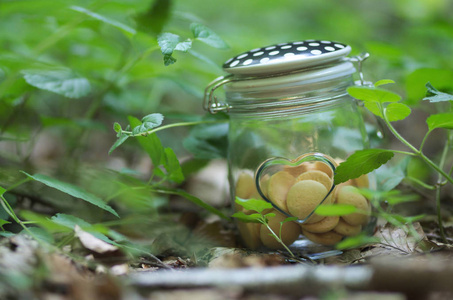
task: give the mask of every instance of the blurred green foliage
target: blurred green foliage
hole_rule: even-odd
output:
[[[168,194],[177,195],[198,202],[173,185],[182,181],[184,170],[198,170],[206,164],[206,159],[225,155],[225,140],[216,138],[208,128],[203,127],[171,129],[140,140],[130,140],[110,155],[108,151],[117,138],[112,126],[115,120],[124,126],[130,123],[139,124],[142,117],[157,112],[166,116],[164,123],[201,120],[204,113],[201,106],[204,87],[223,72],[220,67],[225,60],[241,52],[274,43],[310,39],[337,40],[352,46],[354,55],[368,50],[371,55],[364,68],[366,80],[375,81],[381,78],[391,78],[398,83],[395,87],[411,105],[417,105],[426,93],[425,85],[429,80],[437,89],[453,90],[453,21],[451,14],[453,4],[450,0],[357,1],[313,0],[251,1],[233,0],[208,1],[196,0],[77,0],[0,0],[0,187],[9,203],[22,204],[27,197],[51,207],[51,212],[66,212],[94,224],[109,220],[115,225],[135,223],[134,228],[121,228],[126,232],[146,232],[151,235],[163,228],[156,223],[149,229],[159,208],[168,208]],[[59,180],[56,186],[77,186],[109,203],[122,218],[120,222],[86,203],[59,191],[50,189],[35,181],[16,186],[25,177],[19,170],[34,174],[46,174]],[[215,33],[220,39],[207,39],[199,33],[203,31]],[[163,152],[157,156],[150,145],[157,145]],[[158,176],[167,189],[153,184]],[[25,213],[23,217],[39,222],[38,217]],[[162,47],[162,35],[173,44]],[[114,231],[103,230],[111,238],[118,237]],[[195,157],[189,151],[194,149],[201,149]],[[9,223],[11,232],[21,230]],[[0,216],[7,220],[5,211],[0,210]],[[176,157],[186,162],[179,166]],[[208,133],[207,142],[202,138]]]

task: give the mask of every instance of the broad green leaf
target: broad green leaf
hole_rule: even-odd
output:
[[[171,8],[171,0],[157,0],[153,1],[148,10],[141,14],[135,18],[138,24],[138,28],[144,32],[150,32],[155,34],[159,34],[162,30],[164,26],[168,21],[170,16]]]
[[[154,113],[156,114],[151,114],[146,116],[142,119],[142,123],[134,128],[133,127],[132,133],[135,135],[142,134],[147,132],[156,127],[160,126],[164,118],[163,115],[162,115],[158,113]]]
[[[367,109],[375,115],[383,119],[383,116],[378,106],[382,104],[380,104],[376,102],[365,102],[364,105]]]
[[[249,210],[255,211],[259,213],[262,213],[265,209],[269,209],[273,208],[272,204],[264,200],[258,199],[242,199],[238,197],[237,196],[235,202],[239,205],[243,207],[244,209]]]
[[[372,102],[384,103],[389,102],[397,102],[401,100],[401,96],[393,92],[378,88],[369,87],[363,86],[352,86],[347,89],[348,92],[353,98],[367,102],[369,101]]]
[[[180,37],[176,34],[170,33],[166,32],[168,33],[163,33],[158,36],[158,43],[161,49],[162,54],[167,55],[171,55],[179,42]]]
[[[120,22],[116,21],[94,12],[82,7],[78,6],[70,6],[70,9],[81,13],[91,17],[106,24],[110,25],[117,28],[130,35],[134,35],[136,34],[136,30]]]
[[[164,117],[162,114],[158,113],[152,113],[154,114],[150,114],[142,118],[142,123],[148,123],[152,124],[152,126],[156,127],[161,125],[164,119]]]
[[[453,101],[453,95],[441,92],[436,89],[432,86],[430,82],[429,81],[426,85],[427,90],[426,97],[422,100],[427,100],[433,103],[434,102],[440,102],[449,101]]]
[[[389,195],[389,196],[385,198],[386,202],[390,205],[398,205],[396,204],[411,202],[418,201],[419,199],[418,195],[414,194],[404,195],[400,193],[393,195]]]
[[[191,130],[189,135],[183,142],[183,146],[197,158],[202,159],[207,159],[224,158],[227,156],[228,138],[227,139],[228,131],[228,123],[215,123],[213,124],[203,124],[195,126]]]
[[[261,214],[257,213],[248,215],[243,212],[237,212],[233,214],[232,217],[236,218],[241,221],[244,222],[261,223],[262,218]]]
[[[66,69],[52,70],[34,70],[31,69],[27,70],[23,70],[22,73],[26,82],[31,85],[40,89],[50,91],[64,96],[70,98],[80,98],[89,94],[91,90],[90,82],[85,78],[81,77]]]
[[[2,196],[6,191],[6,189],[0,186],[0,196]]]
[[[176,183],[182,183],[184,180],[184,176],[178,159],[176,155],[172,149],[170,148],[165,148],[165,159],[163,163],[164,166],[168,173],[168,178],[172,181]]]
[[[216,33],[207,27],[201,24],[197,23],[193,23],[189,26],[195,38],[215,48],[224,49],[228,49],[229,47]]]
[[[116,211],[102,200],[98,197],[86,191],[79,187],[69,183],[63,182],[54,178],[45,175],[39,174],[31,175],[25,172],[20,171],[32,179],[42,183],[52,188],[54,188],[62,192],[70,195],[76,198],[81,199],[90,203],[100,208],[109,212],[118,217],[119,217]]]
[[[341,163],[336,169],[334,178],[335,184],[346,182],[347,180],[357,178],[362,175],[370,172],[378,168],[384,164],[392,158],[394,154],[391,150],[379,149],[367,149],[356,151],[355,153],[348,157],[346,161]]]
[[[164,149],[160,140],[158,136],[154,133],[146,136],[140,136],[136,137],[138,141],[141,146],[150,157],[155,168],[156,168],[162,164],[164,157]],[[130,124],[131,128],[134,128],[142,124],[137,118],[131,117],[128,117]]]
[[[408,98],[405,102],[409,104],[415,104],[417,103],[426,96],[426,88],[425,86],[428,81],[439,89],[453,89],[453,70],[446,69],[422,68],[416,70],[412,73],[407,76],[405,86],[406,84],[406,93]]]
[[[33,221],[38,226],[50,232],[66,232],[70,231],[67,227],[57,224],[53,222],[46,216],[32,211],[23,210],[21,211],[20,212],[20,216],[24,219],[28,221]]]
[[[383,165],[378,169],[377,169],[375,173],[377,181],[377,185],[381,191],[389,191],[395,188],[406,176],[406,170],[411,159],[410,157],[406,157],[394,164],[394,165],[388,164],[390,165]]]
[[[191,50],[192,45],[192,41],[189,39],[185,40],[187,41],[180,42],[175,46],[174,50],[180,51],[183,52],[187,52],[190,48]]]
[[[74,230],[75,226],[76,225],[81,226],[79,227],[84,228],[91,227],[92,225],[84,220],[74,216],[60,213],[59,213],[52,217],[51,216],[51,221],[62,226],[64,226]]]
[[[215,214],[224,219],[229,220],[229,217],[227,216],[219,210],[210,205],[206,203],[200,199],[180,189],[173,189],[160,188],[158,189],[152,190],[157,193],[176,195],[180,196],[187,199],[188,200],[201,207],[214,214]]]
[[[426,121],[428,125],[429,131],[431,131],[437,128],[453,129],[453,113],[449,112],[451,113],[444,113],[432,115],[428,117],[427,121]]]
[[[112,146],[109,150],[108,154],[110,155],[114,150],[126,141],[129,137],[129,135],[124,133],[120,135],[120,136]]]
[[[268,213],[263,216],[267,219],[275,217],[277,215],[274,213]]]
[[[355,248],[366,245],[367,244],[372,244],[379,243],[380,239],[377,237],[372,237],[365,234],[360,234],[360,235],[349,237],[336,244],[335,248],[339,250],[343,250],[348,249]]]
[[[333,204],[329,205],[321,205],[316,208],[315,213],[322,216],[340,216],[347,215],[353,213],[357,211],[356,207],[352,205],[336,204]]]
[[[407,105],[400,103],[390,103],[385,109],[384,111],[386,116],[390,122],[398,121],[403,120],[410,115],[411,111],[411,110]]]
[[[385,79],[377,81],[374,85],[374,87],[377,87],[382,85],[391,84],[395,83],[396,82],[390,79]]]

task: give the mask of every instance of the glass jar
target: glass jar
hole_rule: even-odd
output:
[[[369,221],[370,202],[358,192],[357,187],[369,187],[369,181],[366,175],[337,186],[333,184],[334,169],[353,152],[367,147],[368,139],[363,119],[356,102],[347,93],[347,87],[354,85],[353,74],[357,72],[351,61],[362,61],[363,57],[348,58],[351,47],[337,42],[308,40],[259,48],[240,54],[226,62],[223,67],[230,75],[217,79],[206,89],[205,108],[212,113],[227,111],[230,117],[229,130],[229,147],[228,156],[230,189],[235,211],[249,215],[257,212],[239,205],[235,200],[262,199],[272,204],[272,208],[264,211],[268,216],[268,225],[237,221],[238,229],[244,244],[251,249],[257,249],[264,246],[270,249],[281,249],[294,243],[308,240],[317,244],[327,246],[335,245],[345,237],[359,234]],[[315,213],[317,207],[331,204],[352,204],[361,212],[343,216],[323,216]],[[225,87],[226,103],[220,103],[212,94],[221,86]],[[296,217],[282,224],[289,217]],[[269,229],[273,229],[274,237]]]

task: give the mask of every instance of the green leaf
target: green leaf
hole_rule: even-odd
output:
[[[59,224],[57,224],[53,222],[46,216],[32,211],[22,210],[20,212],[20,216],[24,219],[28,221],[33,221],[38,226],[50,232],[65,232],[70,231],[69,229]]]
[[[76,198],[81,199],[90,203],[100,208],[109,212],[118,217],[119,217],[116,211],[101,199],[77,186],[49,177],[45,175],[39,174],[31,175],[25,172],[20,171],[30,178],[37,181],[42,183],[52,188],[54,188],[62,192],[70,195]]]
[[[215,123],[213,124],[203,124],[195,126],[191,129],[189,136],[183,141],[183,145],[187,150],[193,154],[195,158],[204,159],[226,158],[227,154],[228,140],[228,123]]]
[[[229,217],[222,213],[221,211],[206,203],[200,199],[180,189],[174,189],[158,188],[160,189],[151,190],[157,193],[169,194],[173,195],[177,195],[187,199],[188,200],[201,207],[212,213],[217,215],[222,218],[229,221]]]
[[[0,220],[0,228],[4,229],[3,228],[3,225],[8,224],[12,223],[11,222],[1,219]]]
[[[364,105],[367,109],[375,115],[383,119],[383,116],[381,112],[379,106],[382,105],[376,102],[365,102]]]
[[[395,188],[406,176],[406,170],[411,159],[410,157],[405,157],[397,163],[393,165],[389,164],[390,165],[384,165],[377,169],[375,173],[377,181],[377,185],[379,188],[379,190],[385,191],[389,191]]]
[[[334,178],[335,184],[346,182],[347,180],[357,178],[362,175],[370,172],[378,168],[384,164],[392,158],[394,154],[391,150],[379,149],[366,149],[357,151],[349,157],[346,161],[341,163],[336,169]]]
[[[432,115],[430,115],[426,121],[428,125],[429,131],[431,131],[437,128],[453,129],[453,113],[449,112],[451,113],[444,113]]]
[[[142,123],[138,126],[137,126],[132,130],[132,134],[135,135],[143,134],[152,129],[161,125],[164,118],[163,115],[162,115],[158,113],[154,113],[156,114],[151,114],[146,116],[142,119]]]
[[[221,49],[228,49],[229,47],[216,33],[204,25],[197,23],[193,23],[189,26],[195,38],[205,43],[210,46]]]
[[[411,111],[411,110],[407,105],[400,103],[390,103],[385,109],[384,111],[386,116],[390,122],[398,121],[403,120],[410,115]]]
[[[180,42],[180,37],[175,34],[166,32],[168,33],[163,33],[158,36],[158,43],[161,49],[161,51],[164,56],[164,62],[166,66],[167,66],[176,62],[176,59],[172,55],[175,50],[179,51],[186,52],[192,47],[192,41],[189,39],[183,42]]]
[[[336,244],[335,248],[339,250],[342,250],[355,248],[369,244],[373,244],[381,242],[379,241],[381,240],[377,237],[372,237],[365,234],[360,234],[360,235],[349,237],[345,239],[337,244]]]
[[[396,82],[390,79],[385,79],[377,81],[374,85],[374,87],[377,87],[382,85],[391,84],[395,83]]]
[[[8,238],[14,236],[15,234],[11,232],[7,231],[2,231],[1,233],[0,231],[0,236]]]
[[[287,222],[290,222],[298,220],[298,218],[296,217],[289,217],[284,220],[279,223],[282,224],[283,224]]]
[[[31,85],[40,89],[50,91],[64,96],[70,98],[80,98],[89,94],[91,90],[90,82],[85,78],[78,76],[71,71],[66,69],[52,70],[34,70],[30,69],[28,70],[23,70],[22,73],[26,82]]]
[[[401,96],[393,92],[378,88],[362,86],[352,86],[347,89],[348,92],[353,98],[367,102],[376,102],[381,103],[393,102],[397,102],[401,100]]]
[[[74,216],[61,213],[57,214],[51,218],[51,221],[62,226],[64,226],[73,230],[74,230],[75,226],[76,225],[80,226],[83,230],[83,228],[91,227],[92,225],[82,219],[78,218]]]
[[[408,100],[404,101],[408,104],[415,104],[417,103],[426,96],[426,88],[425,86],[428,81],[439,89],[453,89],[453,70],[449,69],[441,69],[425,68],[421,68],[416,70],[412,73],[407,76],[405,86],[406,84],[406,92]]]
[[[2,196],[6,191],[6,189],[0,186],[0,196]]]
[[[150,32],[155,34],[159,34],[162,30],[164,26],[168,21],[170,16],[171,8],[171,0],[157,0],[152,2],[152,4],[148,10],[142,14],[136,17],[137,24],[139,29],[145,32]]]
[[[342,216],[347,215],[353,213],[357,211],[356,207],[352,205],[336,204],[333,204],[329,205],[321,205],[316,208],[315,213],[322,216]]]
[[[390,195],[385,198],[386,202],[390,205],[396,205],[401,203],[405,203],[409,202],[418,201],[419,199],[418,195],[412,194],[406,195],[400,194],[402,193],[398,193],[394,195]]]
[[[432,86],[430,82],[429,81],[426,85],[427,90],[426,97],[422,100],[427,100],[433,103],[434,102],[440,102],[449,101],[453,101],[453,95],[441,92],[436,89]]]
[[[261,223],[262,217],[262,215],[258,213],[247,215],[243,212],[237,212],[233,214],[232,217],[236,218],[243,222]]]
[[[275,217],[277,215],[274,213],[268,213],[263,216],[267,219]],[[282,221],[281,223],[283,223]]]
[[[129,135],[124,133],[120,135],[120,136],[112,146],[109,150],[108,154],[110,155],[114,150],[126,141],[129,137]]]
[[[243,209],[255,211],[259,213],[262,213],[265,209],[269,209],[273,208],[272,204],[264,200],[258,199],[242,199],[238,197],[237,196],[235,202],[239,205],[243,207],[245,208]]]
[[[170,180],[176,183],[182,183],[185,179],[178,159],[176,155],[172,149],[170,148],[165,148],[165,159],[163,163],[164,167],[167,171],[169,180]]]
[[[164,149],[160,140],[158,136],[154,133],[146,136],[140,136],[136,137],[140,145],[150,157],[152,161],[155,168],[156,168],[162,164],[164,157]],[[134,128],[142,124],[137,118],[131,117],[128,117],[131,127]]]
[[[115,122],[113,128],[115,132],[120,133],[121,133],[122,129],[121,125],[119,123]]]
[[[136,30],[122,23],[115,20],[110,19],[106,17],[94,12],[82,7],[78,6],[70,6],[70,9],[81,13],[91,17],[106,24],[110,25],[117,28],[130,35],[134,35],[136,34]]]

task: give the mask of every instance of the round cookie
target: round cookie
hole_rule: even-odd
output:
[[[324,172],[330,178],[334,177],[333,176],[333,171],[331,167],[327,164],[323,162],[319,161],[316,161],[314,164],[314,170],[318,170]]]
[[[354,226],[349,224],[342,219],[340,219],[337,225],[333,230],[337,233],[346,236],[354,236],[360,233],[362,229],[362,226],[360,225],[356,225]]]
[[[239,221],[238,220],[237,224],[240,235],[243,242],[246,247],[253,250],[258,249],[262,244],[260,238],[260,230],[261,224],[259,223],[247,223]]]
[[[313,233],[324,233],[329,231],[335,228],[339,222],[340,219],[339,216],[327,216],[329,217],[325,217],[320,221],[315,223],[307,224],[302,224],[301,226],[303,230]]]
[[[287,195],[290,188],[295,182],[295,178],[289,173],[285,171],[280,171],[271,176],[269,181],[268,190],[268,198],[277,206],[283,210],[288,211],[287,203],[286,198],[287,200]]]
[[[281,239],[284,244],[288,246],[292,244],[300,235],[300,227],[297,223],[293,222],[285,222],[282,227],[281,234]],[[282,249],[283,247],[271,234],[269,230],[265,225],[261,225],[260,230],[260,238],[264,246],[270,249]],[[269,226],[276,235],[279,236],[280,228],[280,222],[284,221],[287,217],[286,215],[282,214],[275,210],[271,211],[277,216],[269,218]]]
[[[236,196],[243,199],[249,199],[252,193],[256,190],[254,181],[254,177],[252,173],[250,172],[242,171],[238,176],[236,183],[235,193],[235,197]]]
[[[311,167],[309,163],[306,162],[294,167],[285,165],[283,169],[284,172],[288,172],[289,173],[294,177],[296,177],[305,172],[309,170],[310,170]]]
[[[290,214],[303,220],[312,213],[321,202],[327,194],[327,190],[324,185],[316,181],[312,180],[303,180],[294,184],[290,189],[287,195],[287,206]],[[326,200],[326,202],[329,202],[331,198],[331,195]],[[317,221],[319,221],[324,217],[322,217]]]
[[[339,234],[332,231],[327,232],[323,233],[311,233],[305,230],[302,230],[302,234],[308,239],[318,244],[329,246],[334,245],[339,242],[340,242],[343,237],[343,236]]]
[[[355,186],[359,187],[360,188],[368,188],[369,186],[369,179],[367,174],[365,174],[361,176],[352,180]]]
[[[359,210],[365,212],[370,212],[371,208],[366,198],[358,192],[357,188],[353,186],[346,186],[341,187],[338,191],[336,201],[338,204],[353,205]],[[353,213],[348,215],[342,216],[343,219],[348,223],[353,226],[366,224],[368,222],[369,216],[363,213]]]
[[[324,185],[328,192],[331,189],[332,185],[332,181],[330,177],[325,173],[323,171],[315,170],[311,170],[304,173],[303,173],[296,178],[296,182],[298,182],[304,180],[313,180],[318,182]]]

